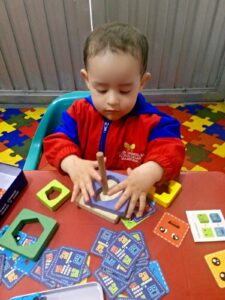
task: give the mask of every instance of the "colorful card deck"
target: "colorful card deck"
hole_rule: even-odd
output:
[[[171,244],[176,247],[180,247],[188,231],[189,227],[187,223],[173,215],[169,213],[164,213],[162,217],[159,221],[154,230],[154,233],[162,238]]]
[[[215,279],[217,283],[220,288],[225,288],[225,250],[221,250],[223,251],[220,251],[208,254],[205,257],[205,259]]]
[[[144,268],[137,272],[132,278],[127,288],[127,291],[130,297],[136,299],[160,299],[165,293],[165,291],[159,282],[153,274],[149,269],[148,267],[144,267]]]
[[[117,233],[116,232],[105,228],[101,228],[98,233],[97,237],[93,245],[90,252],[98,256],[103,257],[104,257],[106,253],[106,249],[108,248],[109,244],[110,243],[111,243],[114,237]]]

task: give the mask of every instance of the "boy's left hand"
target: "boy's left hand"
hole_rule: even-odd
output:
[[[118,192],[123,190],[123,192],[115,207],[116,211],[118,209],[130,198],[129,206],[127,211],[126,218],[130,218],[132,214],[135,209],[135,207],[139,206],[139,209],[137,213],[138,217],[142,216],[145,209],[146,204],[147,194],[150,188],[157,182],[161,179],[163,174],[163,170],[161,166],[154,162],[150,161],[138,167],[133,170],[129,169],[127,171],[128,175],[127,179],[121,182],[113,187],[109,190],[108,195],[112,195]]]

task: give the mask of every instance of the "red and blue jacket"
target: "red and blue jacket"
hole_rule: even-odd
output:
[[[69,155],[74,154],[82,158],[89,160],[96,160],[96,152],[102,151],[107,159],[106,162],[106,168],[110,170],[125,170],[129,167],[133,169],[146,162],[153,161],[159,164],[164,170],[163,180],[169,180],[174,178],[179,174],[185,155],[185,148],[183,143],[180,138],[180,125],[178,121],[171,117],[163,113],[146,101],[142,94],[138,94],[137,100],[135,105],[131,112],[119,120],[115,121],[110,121],[102,116],[95,108],[90,95],[86,98],[75,101],[62,116],[62,124],[57,127],[55,132],[44,139],[44,153],[49,163],[60,169],[60,165],[62,160]]]

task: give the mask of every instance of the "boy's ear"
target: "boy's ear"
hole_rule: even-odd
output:
[[[89,89],[89,79],[87,71],[85,69],[81,69],[80,72],[80,73],[84,80],[88,89]]]
[[[151,73],[147,72],[146,71],[142,77],[140,84],[140,88],[143,89],[146,84],[151,78]]]

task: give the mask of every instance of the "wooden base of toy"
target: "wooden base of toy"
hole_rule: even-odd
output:
[[[117,210],[115,210],[115,206],[120,197],[120,193],[118,193],[112,196],[110,196],[110,199],[107,199],[107,196],[104,196],[104,200],[103,201],[101,200],[102,188],[101,184],[99,182],[95,181],[93,185],[95,192],[96,197],[91,197],[90,202],[90,206],[115,214],[119,215],[120,216],[124,216],[126,213],[129,204],[129,200],[128,200]],[[106,174],[108,182],[110,181],[114,181],[115,183],[119,183],[127,178],[127,176],[116,173],[117,172],[106,171]]]
[[[82,196],[78,201],[77,203],[78,207],[79,207],[86,210],[87,211],[96,215],[114,224],[118,222],[120,218],[118,215],[105,211],[104,210],[92,207],[89,205],[85,204],[84,198]]]
[[[157,189],[154,187],[151,188],[149,192],[149,194],[153,199],[155,202],[166,208],[170,206],[170,205],[174,200],[181,189],[181,187],[182,187],[180,183],[173,180],[172,180],[170,181],[169,181],[166,192],[158,193],[157,194]]]
[[[23,209],[9,227],[4,234],[0,239],[0,246],[9,249],[14,252],[24,256],[32,260],[37,260],[45,248],[58,226],[55,220],[51,218],[47,217],[43,215],[27,209]],[[43,228],[43,231],[35,243],[27,245],[22,246],[17,244],[15,237],[25,224],[36,223],[38,221]]]
[[[71,191],[61,183],[57,180],[53,180],[43,188],[36,194],[40,201],[46,206],[53,211],[54,211],[60,207],[71,195]],[[60,194],[55,198],[53,199],[49,199],[49,195],[55,191],[56,191]]]

